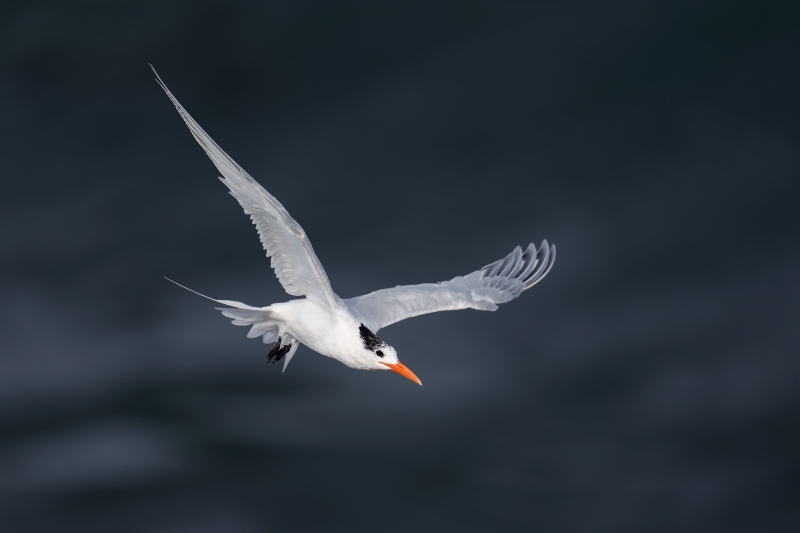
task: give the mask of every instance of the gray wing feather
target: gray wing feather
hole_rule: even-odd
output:
[[[260,185],[216,144],[188,113],[172,94],[154,70],[159,84],[169,97],[193,135],[223,176],[219,179],[230,189],[230,193],[238,201],[257,229],[260,239],[277,277],[287,293],[294,296],[305,296],[336,309],[341,307],[341,301],[332,290],[329,280],[303,229],[289,214],[279,201]]]
[[[408,318],[434,312],[468,308],[489,311],[497,310],[498,305],[512,300],[544,278],[553,266],[557,250],[545,240],[538,250],[531,243],[524,252],[518,245],[508,256],[465,276],[459,276],[448,281],[384,289],[344,301],[351,311],[364,320],[374,332],[389,325]]]

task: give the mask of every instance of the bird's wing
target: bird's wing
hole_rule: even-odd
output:
[[[523,253],[519,245],[506,257],[465,276],[460,276],[444,282],[405,286],[379,290],[366,295],[344,300],[345,304],[369,325],[373,332],[404,319],[433,312],[471,308],[488,311],[496,311],[498,304],[510,301],[543,279],[553,266],[556,255],[555,246],[549,246],[546,239],[538,250],[531,243]]]
[[[333,309],[342,307],[341,301],[332,290],[329,280],[303,229],[289,214],[279,201],[268,192],[218,146],[188,113],[172,94],[153,69],[159,83],[169,97],[193,135],[222,175],[220,179],[230,190],[230,194],[240,203],[257,228],[260,239],[277,277],[287,293],[294,296],[305,296]]]

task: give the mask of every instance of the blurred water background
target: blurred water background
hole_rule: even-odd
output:
[[[5,2],[0,9],[0,159],[0,528],[3,532],[522,531],[587,532],[800,531],[800,208],[800,5],[796,2],[513,2],[121,1]],[[498,259],[520,244],[547,239],[558,246],[559,261],[544,283],[494,313],[443,313],[402,322],[381,332],[426,385],[421,388],[391,373],[359,373],[301,347],[286,373],[264,361],[268,347],[244,336],[205,301],[162,280],[165,275],[212,296],[263,305],[288,299],[273,275],[252,227],[153,79],[148,61],[211,136],[283,203],[307,231],[337,293],[346,298],[388,286],[450,279]]]

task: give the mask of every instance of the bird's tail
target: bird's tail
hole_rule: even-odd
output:
[[[232,319],[233,325],[246,326],[252,326],[247,335],[248,339],[262,336],[265,344],[275,343],[268,356],[268,361],[275,362],[284,357],[284,372],[299,345],[298,341],[281,330],[281,324],[274,316],[270,307],[254,307],[240,302],[227,300],[219,300],[209,297],[180,284],[168,278],[164,278],[176,285],[200,296],[229,307],[216,307],[225,316]]]
[[[271,309],[267,307],[256,310],[237,307],[233,308],[216,308],[225,316],[232,319],[232,324],[242,326],[252,326],[247,335],[248,339],[262,336],[265,344],[275,343],[267,356],[267,361],[274,363],[284,358],[283,371],[284,372],[299,346],[299,342],[291,336],[281,331],[280,324],[274,317]],[[226,306],[233,302],[225,301]]]
[[[275,343],[279,336],[279,326],[278,322],[274,320],[270,307],[254,307],[240,302],[227,300],[219,300],[209,297],[180,284],[168,278],[164,278],[169,281],[189,291],[205,298],[230,307],[220,307],[216,308],[225,316],[232,319],[233,325],[246,326],[252,326],[250,331],[247,335],[248,338],[255,338],[263,335],[264,344]]]
[[[279,335],[279,324],[272,319],[271,311],[268,309],[256,311],[252,310],[236,308],[226,308],[218,307],[217,310],[221,311],[224,316],[231,318],[234,325],[241,326],[252,326],[247,335],[248,338],[256,338],[262,336],[264,344],[275,343]]]

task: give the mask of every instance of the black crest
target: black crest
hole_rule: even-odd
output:
[[[371,351],[375,352],[381,348],[388,346],[388,344],[377,336],[368,328],[362,323],[359,328],[359,333],[365,348]],[[383,353],[377,354],[382,357]]]

